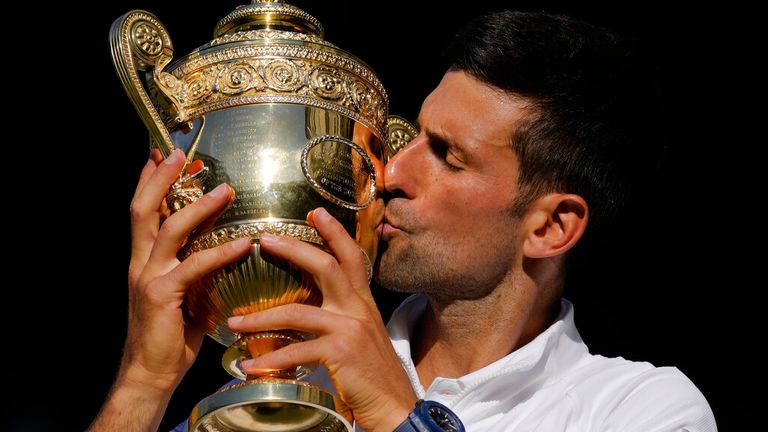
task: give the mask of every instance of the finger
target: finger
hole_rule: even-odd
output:
[[[252,243],[250,238],[241,238],[226,243],[217,247],[201,251],[193,254],[172,270],[167,276],[172,283],[163,285],[163,289],[168,290],[168,293],[174,292],[179,293],[184,293],[192,283],[228,264],[235,262],[247,254],[252,250]]]
[[[236,195],[235,191],[232,187],[228,187],[228,192],[229,196],[225,206],[220,209],[209,216],[197,226],[197,231],[201,233],[207,232],[212,229],[215,224],[217,223],[219,218],[230,208],[230,204],[234,202]]]
[[[172,215],[162,223],[149,258],[149,262],[161,265],[169,260],[175,259],[179,250],[186,240],[189,234],[199,225],[214,215],[220,214],[229,204],[232,196],[231,189],[227,184],[223,183],[193,203],[186,206]],[[152,270],[152,266],[148,264],[147,270]]]
[[[136,198],[159,164],[163,159],[157,160],[158,155],[161,158],[160,152],[156,149],[152,149],[148,160],[141,172],[139,180],[133,196],[132,200]]]
[[[247,374],[258,376],[276,370],[293,368],[300,365],[316,363],[322,363],[323,355],[323,350],[327,348],[324,342],[317,339],[294,343],[271,352],[241,362],[241,367]]]
[[[350,237],[340,222],[327,212],[324,208],[320,207],[312,212],[312,219],[315,227],[323,238],[328,248],[337,259],[342,269],[348,276],[353,283],[353,287],[361,295],[373,301],[368,282],[368,273],[371,264],[355,240]]]
[[[314,210],[310,210],[307,215],[306,218],[306,220],[307,222],[310,227],[315,228],[314,219]]]
[[[310,332],[319,335],[328,334],[343,327],[347,317],[313,306],[301,304],[288,304],[245,315],[231,317],[228,321],[229,328],[234,332],[243,333],[250,333],[274,329],[289,329],[306,332]]]
[[[148,258],[163,216],[162,209],[162,204],[170,186],[176,180],[184,165],[183,151],[175,150],[164,162],[152,168],[153,161],[148,163],[145,169],[147,177],[141,184],[141,189],[137,188],[137,192],[131,204],[132,259],[143,264]]]
[[[336,258],[316,246],[288,236],[278,236],[266,234],[261,234],[259,241],[264,251],[277,258],[283,259],[297,266],[312,275],[323,296],[323,306],[339,307],[340,305],[349,304],[352,299],[356,297],[348,278],[343,272]]]
[[[173,151],[169,157],[159,164],[150,177],[144,183],[142,188],[137,193],[132,203],[132,207],[147,212],[151,212],[155,211],[159,208],[161,203],[165,198],[171,185],[177,180],[185,164],[184,153],[178,149]],[[137,216],[141,217],[141,213]]]

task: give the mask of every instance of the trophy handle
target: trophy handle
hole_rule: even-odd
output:
[[[408,143],[418,135],[418,130],[413,124],[404,118],[396,115],[389,115],[387,118],[387,155],[389,159],[398,152]]]
[[[146,91],[138,72],[154,69],[148,86],[158,89],[167,100],[157,103],[167,103],[176,123],[186,122],[186,114],[180,99],[177,95],[181,84],[177,78],[161,70],[172,60],[173,50],[170,38],[166,29],[155,16],[145,11],[137,10],[127,13],[113,22],[109,36],[114,67],[127,94],[150,133],[152,146],[158,148],[164,157],[168,157],[175,147],[167,127]]]

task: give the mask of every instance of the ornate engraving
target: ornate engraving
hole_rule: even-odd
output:
[[[297,41],[302,42],[309,42],[324,45],[333,48],[338,49],[335,45],[319,37],[312,34],[299,33],[295,32],[276,30],[249,30],[247,31],[242,31],[232,34],[228,34],[218,37],[201,47],[200,50],[228,43],[235,42],[264,39],[280,39]]]
[[[164,156],[168,156],[174,148],[172,140],[163,119],[145,90],[142,80],[139,78],[137,70],[145,70],[154,65],[156,74],[167,64],[173,52],[170,38],[161,23],[153,15],[143,11],[135,11],[127,14],[115,21],[110,30],[110,41],[113,62],[119,77],[124,87],[151,136],[151,143],[158,148]],[[158,88],[163,84],[158,83]]]
[[[344,104],[353,106],[355,110],[365,116],[370,114],[375,107],[375,97],[369,86],[357,79],[351,78],[348,87],[348,92],[349,100]]]
[[[258,239],[262,233],[293,237],[303,241],[319,245],[324,245],[323,239],[314,228],[294,222],[280,221],[251,222],[240,223],[220,228],[198,237],[190,243],[184,246],[180,252],[180,258],[185,259],[195,252],[215,247],[236,239],[246,237],[253,239]]]
[[[279,91],[293,91],[299,88],[301,84],[300,78],[301,78],[298,65],[294,62],[285,60],[274,60],[267,63],[264,67],[264,78],[269,88]]]
[[[180,122],[222,108],[262,102],[279,102],[305,104],[332,110],[347,116],[371,128],[380,139],[384,140],[386,127],[387,96],[380,82],[369,69],[351,58],[346,58],[331,52],[309,47],[275,44],[268,46],[246,46],[224,47],[214,52],[202,55],[181,63],[172,72],[182,84],[176,87],[171,99],[180,103],[183,117],[179,116],[176,121]]]
[[[223,66],[216,77],[213,89],[218,91],[225,95],[234,95],[241,94],[251,89],[259,90],[264,87],[263,82],[259,77],[257,69],[248,62],[234,62]],[[206,72],[198,72],[199,75],[205,76]]]
[[[176,211],[200,199],[203,195],[202,189],[196,188],[184,188],[174,190],[166,196],[166,201],[169,208]]]
[[[140,50],[148,56],[153,57],[159,54],[163,48],[163,42],[158,28],[146,21],[140,21],[133,28],[132,35],[132,39],[136,48]]]
[[[195,101],[205,98],[212,92],[213,84],[209,76],[202,73],[194,73],[187,77],[185,85],[186,89],[185,93],[182,88],[177,91],[177,94],[184,94],[189,98],[186,100]]]
[[[393,115],[390,115],[387,120],[387,138],[388,156],[391,157],[399,151],[414,138],[418,135],[418,131],[413,124],[401,117]]]
[[[326,100],[340,100],[345,93],[345,89],[343,85],[344,77],[340,70],[323,65],[314,68],[309,75],[310,87],[315,94]]]
[[[217,24],[214,30],[214,34],[217,38],[227,31],[233,24],[253,16],[270,14],[291,16],[308,23],[316,29],[318,36],[322,37],[324,30],[322,24],[316,18],[299,8],[288,4],[262,4],[255,4],[242,6],[230,13]]]

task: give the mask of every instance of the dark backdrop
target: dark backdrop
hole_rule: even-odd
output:
[[[568,1],[468,2],[450,7],[447,2],[370,2],[362,10],[361,2],[295,0],[295,4],[319,18],[326,27],[326,39],[368,62],[379,75],[390,95],[392,112],[414,119],[426,94],[436,85],[446,66],[439,53],[459,24],[482,11],[502,7],[568,13],[618,31],[645,57],[657,81],[655,146],[661,156],[649,179],[650,194],[638,203],[613,235],[575,271],[567,294],[576,304],[576,322],[593,352],[678,367],[694,381],[710,401],[722,430],[738,429],[748,414],[742,406],[744,382],[739,380],[729,359],[739,352],[734,337],[744,317],[735,311],[743,280],[726,244],[737,229],[729,225],[734,218],[715,203],[739,204],[725,189],[722,182],[734,169],[717,153],[730,144],[720,130],[730,110],[717,81],[738,55],[722,40],[724,12],[697,7],[671,6],[661,0],[619,2],[609,5]],[[47,76],[44,95],[32,92],[27,101],[53,100],[30,128],[36,178],[43,179],[43,209],[28,216],[42,234],[15,269],[23,274],[21,281],[7,284],[35,308],[11,311],[24,313],[11,324],[12,366],[3,370],[11,384],[10,416],[4,417],[10,431],[83,430],[98,411],[116,370],[125,333],[126,305],[126,271],[129,258],[129,202],[139,172],[147,157],[147,134],[124,93],[112,68],[107,37],[111,21],[130,9],[146,9],[156,14],[170,31],[177,57],[209,40],[216,22],[232,9],[238,1],[189,2],[122,0],[99,3],[86,11],[78,5],[48,9],[46,64],[30,71]],[[184,419],[195,402],[229,379],[219,365],[222,348],[207,338],[200,357],[170,404],[163,430]],[[386,317],[401,297],[376,290]],[[16,185],[27,203],[40,204],[39,192]]]

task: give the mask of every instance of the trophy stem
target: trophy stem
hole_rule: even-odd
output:
[[[338,397],[315,385],[298,379],[312,371],[305,366],[289,369],[262,370],[258,375],[247,374],[239,367],[243,360],[260,356],[294,343],[306,340],[307,334],[293,330],[271,330],[260,332],[243,334],[226,350],[223,360],[224,367],[232,374],[246,380],[221,389],[196,405],[189,417],[191,432],[252,432],[259,431],[282,432],[352,432],[352,417],[348,407]]]
[[[293,343],[304,341],[306,337],[303,333],[293,330],[272,330],[268,331],[242,334],[225,352],[222,361],[223,366],[231,375],[249,380],[265,378],[275,378],[291,380],[297,380],[311,372],[311,368],[301,366],[291,369],[266,369],[257,375],[248,374],[239,366],[243,360],[254,358],[269,353]]]

